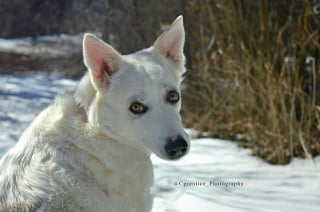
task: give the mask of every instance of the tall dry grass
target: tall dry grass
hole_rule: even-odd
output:
[[[184,95],[184,105],[183,112],[187,125],[202,131],[213,132],[215,136],[223,138],[241,140],[242,145],[253,149],[253,153],[274,164],[287,164],[294,156],[311,157],[320,153],[320,108],[319,104],[320,96],[319,66],[320,32],[319,16],[310,1],[269,1],[265,0],[255,1],[229,0],[204,1],[189,0],[184,6],[184,14],[186,22],[187,36],[186,54],[189,59],[188,66],[190,70],[186,79],[187,86]]]

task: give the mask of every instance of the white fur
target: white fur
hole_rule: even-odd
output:
[[[0,211],[89,211],[126,212],[133,211],[142,212],[151,210],[152,202],[150,191],[153,181],[153,171],[150,156],[152,152],[164,159],[169,159],[164,149],[167,138],[174,138],[179,135],[183,137],[189,145],[189,139],[183,129],[179,113],[181,104],[172,105],[165,102],[165,95],[170,90],[180,90],[181,75],[185,71],[183,54],[184,34],[182,17],[178,17],[169,29],[158,38],[153,47],[125,56],[118,53],[111,47],[92,35],[86,34],[84,40],[84,61],[89,71],[81,80],[74,95],[68,94],[57,97],[53,104],[42,112],[38,116],[21,137],[16,146],[7,153],[0,161]],[[148,105],[149,110],[143,115],[132,114],[128,108],[133,101],[138,101]]]

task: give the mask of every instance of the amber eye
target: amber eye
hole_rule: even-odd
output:
[[[169,91],[167,95],[167,100],[166,98],[167,102],[169,102],[170,104],[174,104],[176,103],[180,100],[180,96],[178,92],[174,90],[170,91]]]
[[[142,114],[146,112],[147,112],[148,108],[148,107],[139,102],[134,102],[130,105],[129,109],[132,113],[137,114]]]

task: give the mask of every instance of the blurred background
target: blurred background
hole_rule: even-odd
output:
[[[187,72],[184,84],[182,112],[185,126],[200,131],[199,136],[215,137],[237,141],[241,146],[251,148],[254,154],[273,164],[287,164],[295,157],[314,157],[320,153],[320,79],[319,72],[320,52],[320,0],[227,0],[138,0],[28,0],[0,0],[0,74],[15,74],[42,73],[75,79],[79,79],[86,71],[82,61],[82,37],[85,32],[95,33],[122,53],[126,54],[152,45],[157,36],[181,13],[184,17],[186,36],[185,52],[187,59]]]

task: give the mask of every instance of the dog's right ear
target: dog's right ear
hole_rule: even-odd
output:
[[[168,59],[175,64],[179,66],[183,66],[185,61],[183,50],[185,39],[185,32],[183,22],[183,18],[184,17],[180,16],[176,18],[176,19],[168,28],[166,31],[161,34],[155,42],[154,44],[153,51],[159,54]]]
[[[109,81],[111,76],[118,70],[119,64],[121,60],[121,55],[114,49],[109,45],[96,37],[95,35],[86,33],[84,36],[83,43],[83,52],[84,62],[90,73],[94,86],[98,89],[105,86]]]

